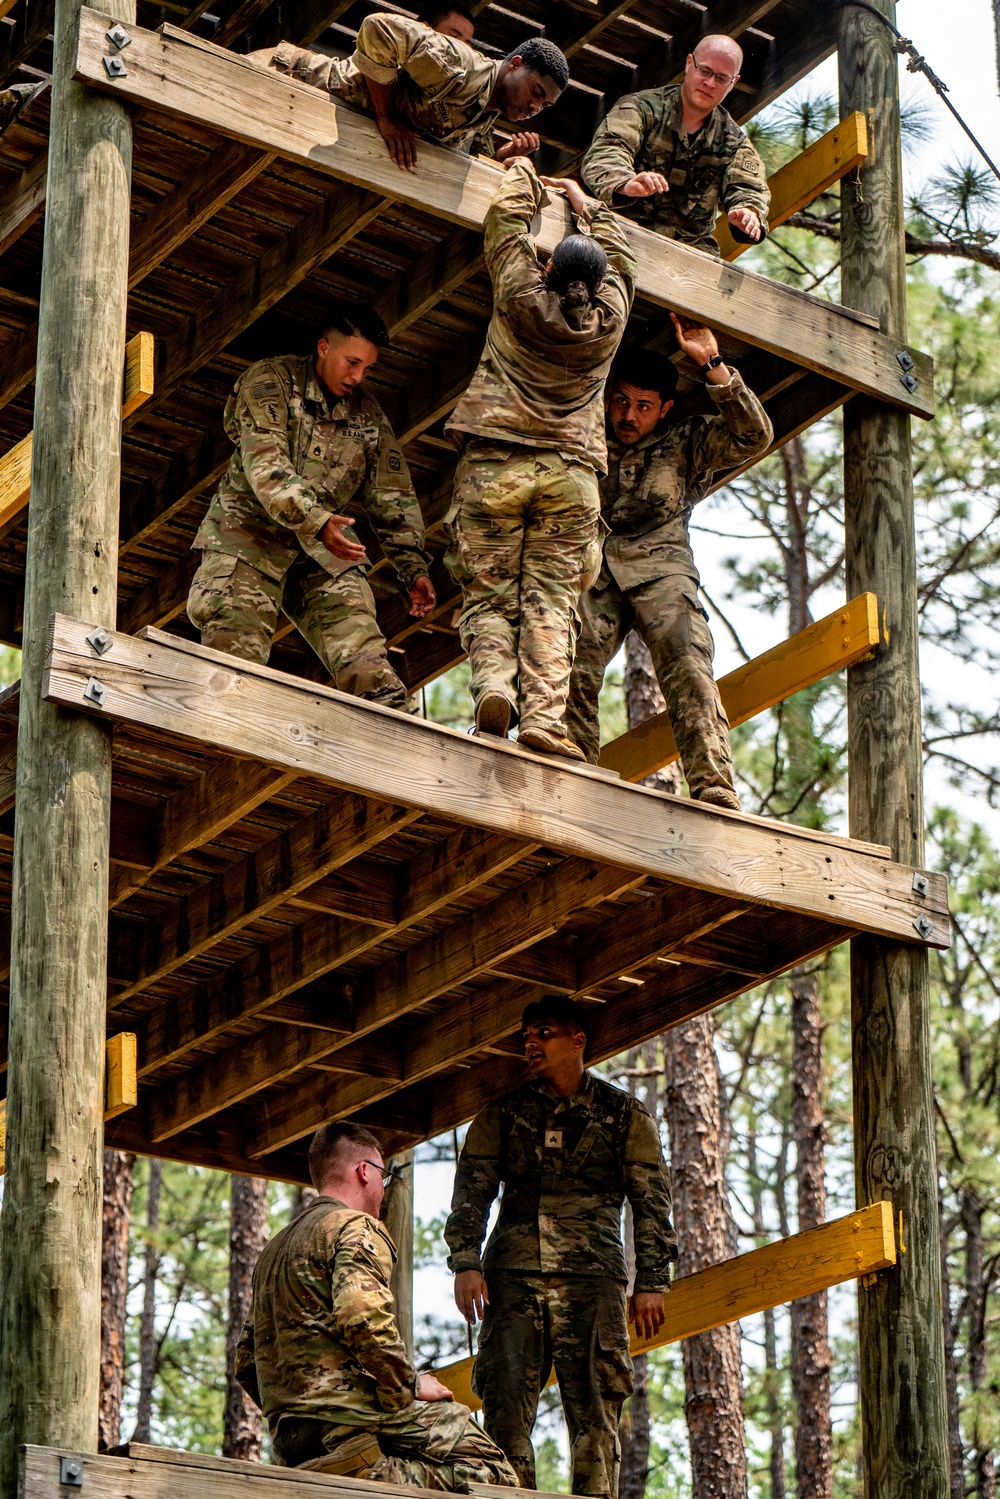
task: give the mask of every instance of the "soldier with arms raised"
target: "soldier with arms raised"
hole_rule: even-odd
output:
[[[275,1453],[287,1467],[465,1493],[471,1481],[514,1486],[515,1478],[502,1454],[433,1374],[416,1374],[397,1331],[390,1282],[396,1247],[378,1218],[386,1173],[376,1138],[362,1126],[336,1122],[318,1130],[309,1150],[310,1173],[319,1196],[266,1246],[254,1271],[251,1308],[236,1351],[236,1377],[267,1418]]]
[[[339,689],[384,705],[403,709],[407,691],[390,665],[366,577],[367,555],[343,509],[358,498],[410,601],[410,614],[420,619],[436,604],[423,545],[422,518],[403,454],[378,403],[360,387],[389,338],[381,321],[369,308],[344,306],[331,311],[312,357],[280,356],[253,364],[238,381],[225,410],[225,426],[236,450],[194,541],[203,556],[189,593],[188,612],[205,645],[260,664],[267,662],[279,612],[284,609],[328,669]]]
[[[563,996],[550,996],[526,1007],[521,1024],[531,1081],[484,1108],[470,1126],[456,1174],[452,1210],[445,1229],[458,1308],[470,1323],[483,1318],[472,1386],[482,1400],[485,1429],[507,1455],[523,1487],[536,1487],[531,1437],[540,1392],[554,1364],[570,1437],[573,1493],[614,1499],[620,1454],[617,1432],[623,1402],[633,1389],[626,1314],[642,1337],[653,1337],[663,1323],[670,1262],[676,1258],[668,1182],[656,1126],[641,1103],[585,1070],[586,1011]],[[636,1269],[633,1295],[626,1301],[627,1274],[620,1232],[621,1209],[626,1198],[632,1207]],[[497,1223],[481,1255],[490,1207],[502,1185],[503,1191]]]
[[[735,239],[755,243],[767,234],[770,196],[762,161],[750,141],[721,104],[738,80],[743,52],[730,37],[713,35],[704,37],[686,61],[684,80],[679,86],[655,88],[623,97],[610,111],[598,129],[582,164],[582,178],[593,194],[629,218],[662,235],[689,244],[718,257],[721,251],[712,233],[719,211],[725,212]]]

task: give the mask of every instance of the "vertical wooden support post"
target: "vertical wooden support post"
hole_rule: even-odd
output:
[[[395,1303],[397,1325],[408,1353],[413,1356],[414,1344],[413,1281],[414,1205],[414,1153],[412,1149],[397,1153],[391,1163],[401,1170],[401,1176],[390,1183],[383,1206],[382,1218],[396,1246],[397,1258],[391,1282]]]
[[[867,1499],[945,1499],[949,1492],[936,1171],[929,1034],[927,953],[919,948],[873,937],[854,939],[851,960],[856,1186],[858,1202],[891,1201],[901,1237],[899,1265],[859,1291],[860,1391]],[[874,658],[848,670],[850,834],[890,845],[894,858],[919,865],[923,862],[922,757],[912,473],[908,416],[874,400],[856,396],[844,409],[844,451],[848,596],[867,589],[877,593],[882,611],[883,643]],[[878,316],[884,334],[906,338],[905,244],[901,180],[897,62],[889,30],[871,13],[848,2],[841,11],[839,46],[841,111],[862,110],[868,115],[871,155],[842,186],[842,299],[845,305]],[[894,0],[874,0],[880,11],[894,20]]]
[[[0,1248],[0,1499],[15,1496],[18,1444],[29,1442],[96,1451],[98,1418],[108,856],[112,732],[107,725],[42,702],[41,688],[50,618],[57,611],[115,627],[122,387],[131,173],[131,126],[126,107],[73,81],[79,0],[56,0],[51,124],[40,312],[16,791],[6,1170]],[[127,25],[135,19],[135,0],[120,0],[114,15]]]

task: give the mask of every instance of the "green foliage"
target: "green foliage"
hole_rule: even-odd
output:
[[[0,688],[19,680],[21,655],[20,651],[10,646],[0,645]]]

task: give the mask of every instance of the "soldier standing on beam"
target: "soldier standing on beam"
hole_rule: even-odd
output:
[[[735,239],[755,243],[767,234],[770,197],[763,163],[747,136],[721,105],[738,80],[743,53],[729,36],[712,35],[704,37],[686,61],[684,81],[678,86],[651,89],[624,97],[612,108],[599,127],[582,163],[582,179],[591,192],[623,215],[656,232],[720,257],[713,231],[719,209],[726,213]]]
[[[265,665],[279,614],[283,608],[330,672],[338,689],[390,707],[404,709],[407,689],[391,667],[376,617],[375,600],[364,574],[369,560],[343,509],[359,495],[384,552],[409,595],[411,616],[426,617],[436,603],[423,544],[422,518],[403,454],[378,403],[359,387],[389,339],[382,320],[368,308],[343,306],[331,312],[312,357],[280,356],[253,364],[238,381],[225,410],[225,426],[236,450],[192,545],[203,554],[189,592],[188,613],[206,646]]]
[[[656,1125],[640,1102],[585,1070],[586,1011],[564,996],[548,996],[524,1009],[522,1032],[531,1081],[484,1108],[471,1123],[456,1173],[451,1213],[445,1226],[457,1306],[470,1324],[483,1319],[472,1385],[482,1402],[485,1430],[505,1453],[524,1488],[536,1487],[531,1437],[540,1392],[555,1366],[570,1439],[573,1493],[615,1499],[621,1446],[617,1435],[622,1406],[633,1387],[626,1315],[642,1338],[651,1338],[662,1328],[670,1262],[676,1259],[676,1239],[670,1220],[670,1189]],[[627,1272],[619,1228],[623,1201],[631,1203],[636,1266],[634,1292],[626,1302]],[[503,1185],[498,1220],[481,1257],[490,1207]]]
[[[564,718],[581,593],[595,580],[600,563],[598,475],[607,469],[603,398],[604,383],[625,328],[634,292],[636,263],[618,218],[569,180],[539,179],[527,158],[517,158],[500,183],[485,219],[485,254],[494,289],[494,308],[480,365],[444,428],[462,448],[453,500],[445,522],[451,545],[445,562],[464,593],[459,636],[470,657],[477,732],[504,736],[519,712],[519,742],[533,750],[583,760],[583,754],[567,736]],[[528,228],[545,197],[543,182],[566,197],[578,232],[562,239],[543,268]]]

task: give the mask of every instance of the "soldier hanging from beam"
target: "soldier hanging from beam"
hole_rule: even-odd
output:
[[[538,137],[532,132],[519,133],[497,150],[492,129],[499,116],[518,126],[557,101],[568,83],[569,69],[561,50],[543,38],[530,38],[497,63],[449,33],[395,13],[373,13],[361,23],[353,56],[343,61],[287,43],[249,54],[249,60],[326,91],[335,99],[373,117],[392,158],[402,170],[416,168],[418,136],[467,153],[488,155],[505,162],[538,147]]]
[[[265,665],[280,611],[285,610],[342,690],[389,707],[404,709],[407,689],[391,667],[365,572],[369,560],[344,511],[349,501],[359,497],[381,545],[409,597],[411,615],[422,619],[436,603],[423,544],[423,522],[404,456],[378,403],[360,387],[389,338],[383,323],[369,308],[345,305],[331,310],[312,357],[280,356],[255,363],[239,378],[225,410],[225,426],[236,450],[192,545],[203,554],[189,592],[188,613],[206,646]]]
[[[482,1320],[472,1386],[482,1401],[485,1429],[505,1453],[524,1488],[536,1487],[531,1435],[540,1392],[555,1367],[570,1438],[573,1493],[616,1499],[619,1461],[618,1428],[622,1406],[633,1387],[627,1315],[641,1337],[653,1337],[663,1324],[670,1263],[676,1258],[676,1239],[670,1220],[670,1189],[656,1125],[640,1102],[585,1070],[586,1010],[563,996],[548,996],[524,1009],[522,1033],[531,1080],[483,1109],[471,1123],[456,1173],[451,1213],[445,1226],[457,1306],[470,1324]],[[621,1208],[626,1199],[632,1207],[636,1268],[633,1294],[626,1300],[627,1274],[620,1232]],[[503,1185],[498,1221],[481,1256],[490,1207]]]
[[[355,1123],[331,1123],[316,1132],[309,1149],[309,1174],[320,1196],[265,1247],[254,1270],[250,1311],[236,1350],[236,1377],[267,1418],[275,1454],[283,1465],[353,1478],[469,1493],[469,1482],[515,1486],[515,1475],[498,1448],[432,1373],[416,1374],[396,1327],[390,1279],[396,1251],[388,1232],[378,1220],[387,1173],[375,1135]]]
[[[602,569],[594,587],[579,601],[582,624],[574,661],[566,720],[570,735],[592,764],[598,761],[600,745],[598,701],[605,670],[633,628],[649,647],[692,798],[738,811],[728,725],[713,673],[714,643],[698,596],[699,578],[689,540],[690,511],[707,493],[714,473],[761,455],[774,439],[771,423],[756,396],[722,360],[712,330],[671,313],[679,348],[705,372],[706,390],[718,414],[668,422],[678,378],[676,366],[662,354],[639,350],[623,355],[612,372],[608,408],[608,474],[601,480],[602,516],[607,528]]]
[[[500,183],[485,219],[485,253],[494,288],[494,309],[480,366],[444,428],[462,449],[452,504],[444,522],[451,544],[445,561],[463,592],[459,631],[470,660],[476,731],[503,737],[519,715],[519,742],[536,751],[583,760],[583,753],[567,738],[564,718],[580,594],[596,578],[600,558],[598,473],[606,470],[603,405],[604,381],[624,331],[634,292],[636,264],[618,219],[568,179],[538,179],[528,158],[517,158]],[[561,240],[543,268],[528,228],[545,197],[545,186],[567,198],[578,232]]]
[[[686,58],[685,77],[679,86],[654,88],[621,98],[601,123],[582,163],[582,179],[591,192],[623,215],[664,236],[686,243],[719,257],[721,251],[712,233],[721,202],[736,240],[755,243],[767,235],[770,197],[763,163],[747,136],[721,105],[739,79],[743,50],[728,36],[709,35]]]

